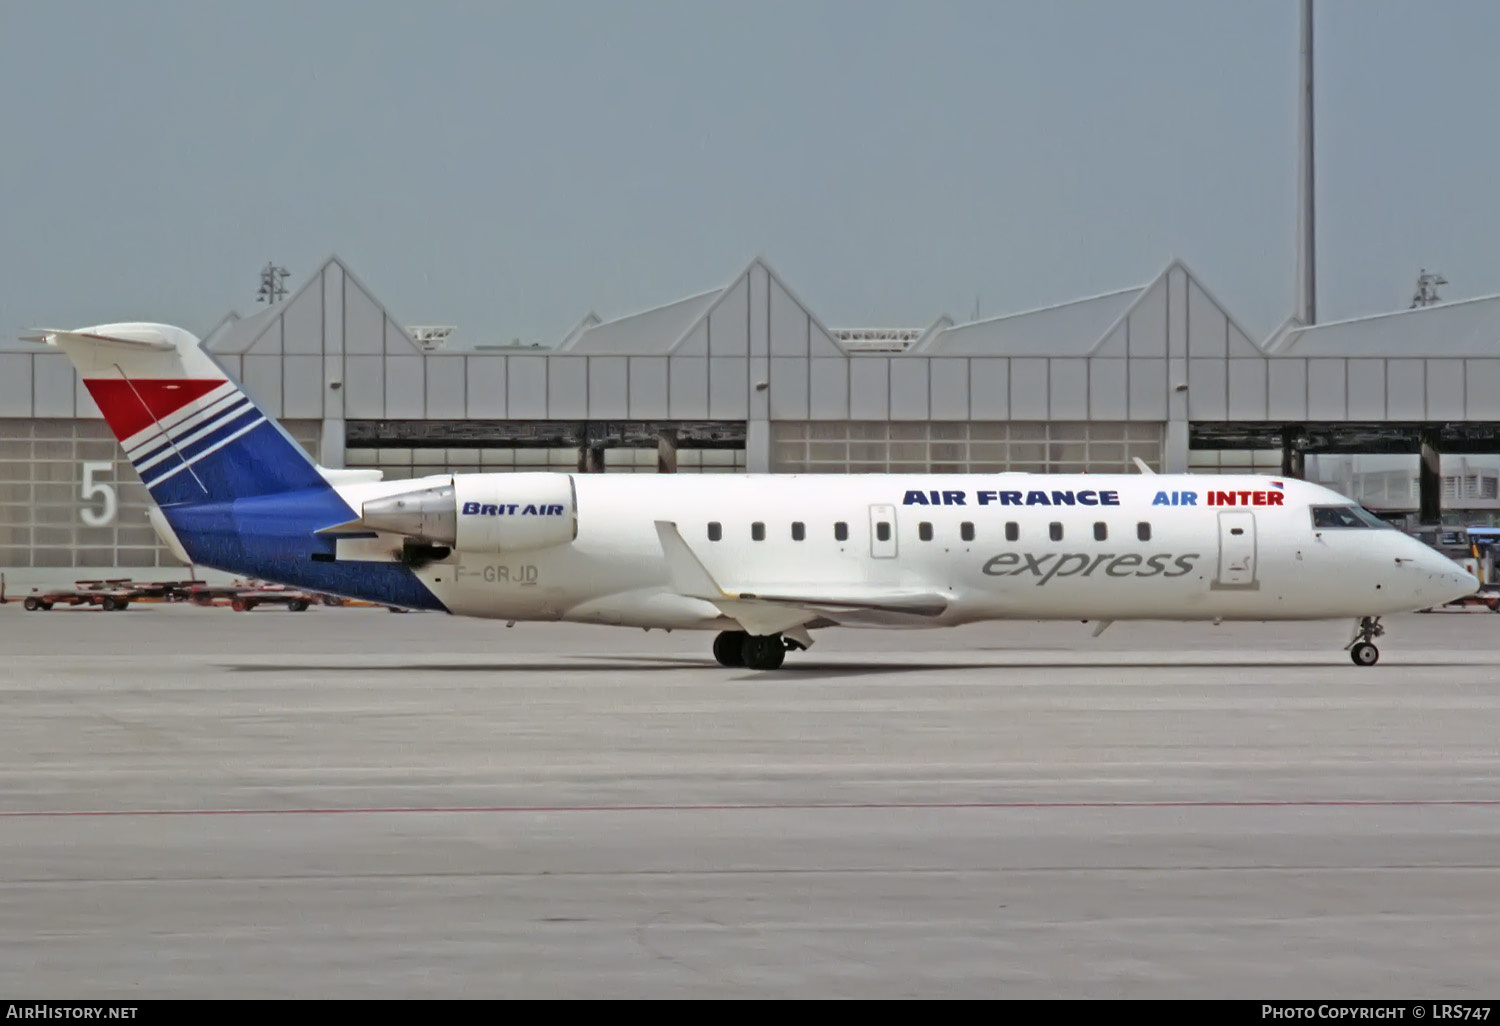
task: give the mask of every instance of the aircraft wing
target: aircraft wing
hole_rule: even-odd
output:
[[[939,617],[948,607],[948,597],[938,592],[813,585],[792,586],[766,591],[748,591],[722,588],[683,539],[674,522],[655,521],[656,527],[674,589],[685,596],[708,600],[752,634],[774,634],[818,620],[868,623],[894,619]]]

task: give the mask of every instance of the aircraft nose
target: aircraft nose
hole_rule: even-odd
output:
[[[1470,573],[1457,563],[1439,554],[1435,554],[1426,560],[1423,568],[1431,575],[1445,601],[1450,601],[1470,595],[1479,589],[1479,582],[1476,576]]]
[[[1463,590],[1453,597],[1457,598],[1471,595],[1479,589],[1479,580],[1472,574],[1462,570],[1454,576],[1457,578],[1456,585]]]

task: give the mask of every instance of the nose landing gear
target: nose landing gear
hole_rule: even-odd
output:
[[[1372,643],[1373,639],[1384,634],[1384,629],[1379,623],[1379,617],[1362,617],[1357,622],[1354,637],[1346,647],[1355,665],[1362,666],[1370,666],[1375,664],[1379,657],[1378,648]]]

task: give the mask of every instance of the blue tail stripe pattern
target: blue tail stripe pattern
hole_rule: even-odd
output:
[[[448,611],[410,567],[398,562],[337,561],[336,540],[317,531],[358,518],[355,512],[326,480],[304,450],[237,388],[202,409],[160,420],[135,435],[127,454],[189,556],[199,565],[311,590],[407,608]]]

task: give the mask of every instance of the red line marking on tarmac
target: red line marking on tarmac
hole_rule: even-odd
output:
[[[292,815],[484,814],[623,812],[814,811],[819,810],[1033,810],[1249,808],[1383,808],[1406,807],[1500,807],[1500,799],[1449,799],[1367,800],[1341,800],[1175,801],[1021,802],[801,803],[642,805],[394,807],[344,807],[273,809],[181,809],[0,811],[0,819],[35,818]]]

